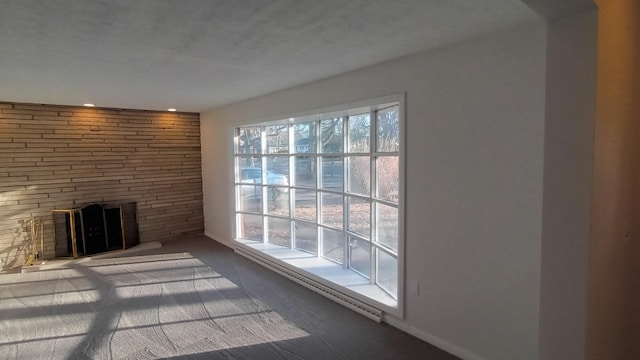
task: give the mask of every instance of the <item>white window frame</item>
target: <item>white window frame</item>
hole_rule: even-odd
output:
[[[347,192],[347,164],[343,160],[343,191],[339,194],[343,195],[343,227],[341,231],[345,236],[345,251],[349,244],[347,226],[349,213],[347,202],[349,197],[368,198],[371,207],[370,214],[371,235],[368,241],[371,248],[370,278],[373,284],[379,286],[376,282],[377,265],[374,248],[382,248],[387,254],[391,251],[374,242],[376,217],[373,203],[386,203],[379,199],[373,200],[375,191],[375,157],[397,153],[377,152],[376,143],[376,119],[374,115],[379,105],[397,103],[398,107],[399,135],[398,163],[399,173],[397,210],[398,214],[397,277],[397,289],[396,306],[391,307],[359,294],[351,294],[362,301],[373,305],[400,318],[404,318],[405,284],[405,249],[406,245],[405,228],[406,140],[405,101],[405,94],[403,93],[336,106],[302,112],[274,118],[234,125],[232,130],[234,139],[232,153],[234,208],[232,209],[233,217],[232,233],[235,242],[239,243],[237,217],[240,199],[237,192],[238,178],[238,143],[236,136],[238,128],[262,127],[261,151],[257,155],[262,161],[262,183],[266,184],[266,158],[272,155],[268,150],[264,128],[276,125],[289,125],[289,153],[280,156],[289,156],[289,171],[295,172],[294,158],[296,145],[290,127],[296,124],[360,114],[366,111],[370,112],[370,152],[361,154],[369,156],[371,163],[369,196],[359,196]],[[313,155],[316,161],[316,187],[307,189],[316,192],[316,217],[318,249],[318,256],[322,256],[320,214],[322,210],[320,194],[327,191],[321,188],[318,181],[322,178],[321,169],[321,155],[327,155],[320,152],[320,141],[316,141],[317,148]],[[268,232],[266,221],[267,211],[266,186],[263,186],[262,209],[264,242],[266,241]],[[343,121],[343,147],[342,152],[329,155],[345,158],[352,155],[348,150],[346,122]],[[294,247],[293,223],[300,220],[293,217],[294,199],[289,196],[289,218],[292,228],[290,245]],[[345,289],[331,282],[325,283],[341,291]],[[289,191],[301,188],[289,183]],[[320,136],[320,126],[316,126],[316,139]],[[349,256],[345,254],[343,264],[346,268]]]

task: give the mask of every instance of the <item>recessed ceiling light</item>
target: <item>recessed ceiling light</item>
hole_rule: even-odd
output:
[[[178,111],[174,108],[171,108],[167,109],[168,111],[173,112]]]
[[[86,107],[95,107],[95,104],[90,103],[89,103],[82,104]]]

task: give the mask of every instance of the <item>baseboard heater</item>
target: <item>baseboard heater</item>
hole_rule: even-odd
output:
[[[340,292],[337,291],[313,279],[292,270],[267,257],[262,256],[241,247],[235,247],[235,252],[244,257],[293,281],[348,308],[377,322],[381,322],[383,313],[382,311]]]

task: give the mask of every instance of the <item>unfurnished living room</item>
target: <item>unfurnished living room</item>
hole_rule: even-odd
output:
[[[0,0],[0,359],[299,359],[640,360],[640,207],[636,206],[640,181],[640,86],[640,0],[607,0]]]

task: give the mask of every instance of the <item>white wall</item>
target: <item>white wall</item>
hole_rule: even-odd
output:
[[[206,233],[222,242],[232,242],[232,130],[235,126],[291,113],[352,102],[406,91],[407,156],[406,183],[406,279],[420,281],[420,297],[406,297],[406,316],[404,320],[390,322],[452,352],[470,359],[536,359],[538,355],[538,326],[542,201],[542,183],[545,89],[545,63],[546,29],[542,22],[504,31],[476,40],[390,62],[250,100],[201,114],[205,225]]]
[[[540,326],[540,359],[584,359],[586,342],[587,286],[590,229],[591,225],[591,195],[593,180],[593,168],[596,68],[597,12],[593,10],[573,17],[555,19],[548,26],[547,74],[543,215],[543,231]]]

